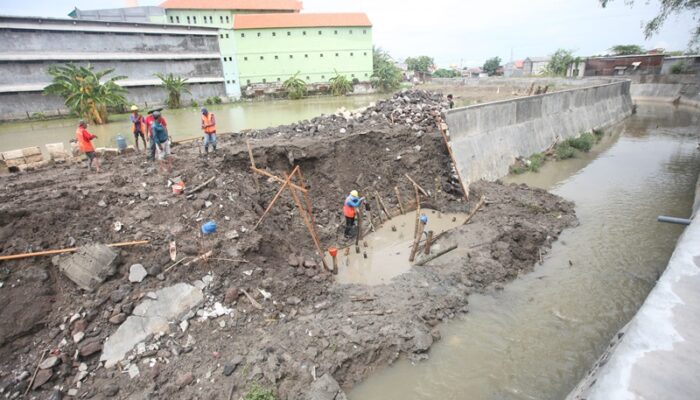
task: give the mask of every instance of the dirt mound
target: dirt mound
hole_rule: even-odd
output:
[[[440,338],[436,324],[466,310],[468,293],[512,278],[530,269],[563,228],[575,222],[572,204],[548,193],[520,186],[481,182],[472,186],[468,205],[454,183],[446,150],[432,118],[446,106],[441,95],[418,91],[402,93],[357,113],[341,113],[274,129],[221,136],[219,154],[206,158],[194,144],[175,147],[174,172],[164,176],[140,154],[105,160],[104,174],[92,175],[79,166],[68,166],[0,178],[0,254],[10,254],[98,243],[149,240],[147,245],[121,248],[116,274],[93,293],[84,293],[56,269],[48,258],[33,258],[0,263],[0,358],[0,393],[23,393],[44,349],[58,362],[37,375],[35,396],[45,398],[55,385],[85,398],[186,398],[227,399],[232,384],[239,398],[255,383],[272,388],[280,399],[305,399],[316,377],[330,388],[335,380],[345,389],[403,355],[423,359],[433,342]],[[399,210],[395,187],[407,203],[415,193],[406,173],[430,193],[421,200],[442,211],[470,211],[483,195],[487,203],[470,222],[439,239],[442,244],[459,243],[459,249],[380,286],[336,285],[332,275],[320,271],[312,242],[288,192],[283,195],[257,229],[252,229],[279,188],[278,182],[252,174],[245,139],[251,139],[257,167],[279,176],[300,165],[313,205],[313,214],[322,246],[343,247],[341,206],[349,190],[357,189],[375,205],[378,194],[393,214]],[[159,289],[185,281],[203,289],[204,303],[181,320],[171,321],[169,333],[148,337],[122,364],[123,373],[101,367],[99,356],[104,342],[133,311]],[[214,177],[210,184],[192,196],[174,195],[167,182],[179,176],[190,189]],[[131,265],[142,264],[149,274],[141,283],[128,281]],[[168,250],[171,240],[177,243],[178,259],[190,257],[174,268]],[[217,234],[202,236],[200,228],[206,221],[217,221]],[[189,259],[211,251],[209,259],[188,264]]]

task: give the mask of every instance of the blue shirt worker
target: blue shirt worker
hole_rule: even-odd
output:
[[[352,229],[355,224],[355,220],[357,215],[357,208],[361,205],[364,198],[360,198],[357,190],[352,190],[350,194],[346,199],[344,203],[343,211],[346,221],[346,225],[344,235],[347,239],[352,237]]]

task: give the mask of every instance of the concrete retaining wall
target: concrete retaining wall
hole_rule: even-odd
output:
[[[694,217],[680,238],[666,269],[633,319],[615,335],[608,349],[597,361],[587,375],[568,396],[567,400],[652,399],[697,400],[700,386],[700,289],[700,219]],[[697,213],[700,203],[700,178],[697,185],[693,214]]]
[[[700,74],[692,75],[670,75],[644,76],[632,77],[631,95],[635,100],[646,101],[677,102],[683,104],[700,108]]]
[[[617,122],[631,114],[632,106],[629,80],[591,87],[564,91],[466,107],[447,111],[446,120],[449,128],[452,147],[460,172],[466,184],[481,179],[494,180],[506,175],[517,157],[527,157],[535,153],[543,151],[557,141],[577,136],[583,132]]]

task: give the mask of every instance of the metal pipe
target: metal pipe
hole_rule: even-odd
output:
[[[678,224],[683,225],[690,225],[691,221],[691,219],[680,218],[676,217],[662,216],[658,216],[657,219],[658,222],[662,222]]]

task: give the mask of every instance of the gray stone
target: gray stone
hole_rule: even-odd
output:
[[[170,321],[179,319],[193,308],[199,305],[203,300],[203,294],[201,290],[191,285],[184,283],[179,284],[161,289],[156,292],[158,300],[146,299],[135,308],[132,315],[119,327],[115,333],[106,340],[100,361],[105,361],[105,368],[111,368],[140,342],[144,341],[150,335],[162,332],[168,332],[170,327]]]
[[[102,392],[106,397],[113,397],[117,395],[120,389],[118,385],[113,383],[110,383],[103,387]]]
[[[108,277],[115,273],[115,269],[114,265],[118,254],[108,246],[100,244],[95,244],[82,247],[75,253],[67,257],[59,258],[58,264],[60,271],[81,288],[90,292],[94,291]]]
[[[286,298],[286,303],[289,305],[297,305],[302,302],[300,301],[302,300],[297,297],[293,296]]]
[[[425,352],[430,348],[433,343],[433,336],[428,333],[420,332],[415,335],[413,340],[414,344],[414,352],[420,353]]]
[[[308,400],[347,400],[347,397],[335,379],[330,374],[326,374],[313,382],[312,382],[310,390],[308,394]]]
[[[59,364],[61,360],[57,357],[53,356],[46,358],[43,362],[39,364],[39,368],[42,369],[50,369]]]
[[[140,264],[133,264],[130,268],[129,277],[129,281],[133,283],[139,283],[143,281],[148,274],[145,268]]]

